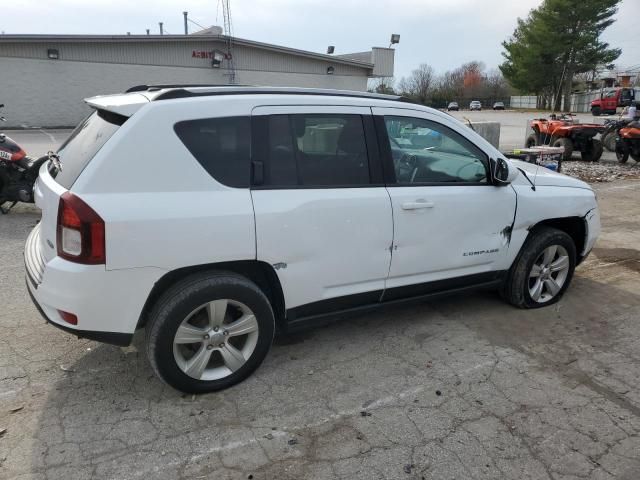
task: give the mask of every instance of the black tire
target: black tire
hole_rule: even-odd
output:
[[[616,157],[619,163],[626,163],[629,157],[629,151],[624,145],[618,144],[616,146],[615,154],[616,152]]]
[[[640,154],[632,153],[630,153],[631,158],[635,161],[638,162],[640,162]]]
[[[602,143],[604,147],[605,148],[609,151],[613,152],[615,151],[615,147],[617,134],[615,131],[610,131],[605,134],[602,138]]]
[[[581,152],[581,157],[584,161],[588,161],[597,162],[601,157],[603,153],[603,146],[601,141],[596,139],[592,139],[591,144],[589,149]]]
[[[593,107],[591,111],[593,116],[599,116],[601,115],[601,111],[600,107]]]
[[[525,146],[526,148],[530,148],[537,145],[537,136],[534,134],[532,134],[528,136],[525,142]]]
[[[242,381],[258,368],[266,356],[271,346],[275,330],[274,314],[269,301],[259,287],[245,277],[230,272],[204,272],[187,277],[169,288],[158,300],[151,311],[146,328],[146,346],[148,358],[155,373],[170,386],[187,393],[203,393],[224,389]],[[182,321],[201,306],[216,299],[228,299],[240,302],[249,307],[255,316],[258,326],[258,337],[254,350],[244,364],[236,371],[223,378],[214,380],[202,380],[191,377],[180,369],[173,354],[173,345],[175,334]]]
[[[576,261],[576,247],[571,237],[563,231],[548,227],[540,227],[533,230],[510,269],[505,279],[501,292],[504,299],[511,304],[520,308],[538,308],[553,304],[560,299],[570,284],[574,272]],[[545,249],[553,245],[561,246],[567,251],[569,259],[569,270],[562,286],[557,294],[549,300],[541,302],[532,299],[529,289],[530,276],[534,263],[541,256]]]
[[[573,143],[570,139],[565,137],[552,139],[551,144],[552,147],[563,147],[564,151],[562,159],[565,160],[569,160],[572,158],[573,150]]]

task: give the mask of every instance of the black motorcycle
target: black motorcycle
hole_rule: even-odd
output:
[[[33,191],[35,182],[38,177],[40,166],[49,159],[48,155],[35,159],[29,157],[23,149],[14,141],[3,133],[0,133],[0,212],[5,215],[17,202],[34,203],[34,195]],[[0,121],[7,121],[4,117],[0,115]],[[4,107],[4,104],[0,104],[0,108]]]

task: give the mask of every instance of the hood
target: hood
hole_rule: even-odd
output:
[[[557,186],[578,188],[582,188],[592,190],[590,186],[585,182],[576,178],[559,173],[545,167],[522,161],[513,159],[509,159],[510,163],[516,167],[526,172],[530,180],[537,186]]]

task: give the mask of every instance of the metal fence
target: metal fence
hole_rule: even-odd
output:
[[[511,96],[510,100],[510,104],[511,108],[530,109],[537,109],[538,96]]]
[[[591,102],[596,99],[600,98],[600,91],[596,91],[592,92],[588,92],[573,94],[571,97],[571,111],[577,113],[587,113],[591,111]],[[563,105],[562,109],[565,110],[563,100]]]
[[[578,113],[587,113],[591,111],[591,102],[600,97],[600,90],[596,91],[578,93],[571,95],[571,112]],[[510,102],[511,108],[534,109],[538,109],[538,97],[534,96],[511,96]],[[560,111],[565,111],[563,99]]]

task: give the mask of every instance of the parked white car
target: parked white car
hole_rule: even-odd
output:
[[[57,159],[43,166],[34,193],[43,218],[26,240],[25,255],[28,291],[47,321],[78,336],[121,345],[129,344],[136,329],[145,328],[148,357],[157,375],[175,388],[189,392],[213,391],[233,385],[250,375],[265,358],[276,330],[288,331],[351,311],[479,287],[499,289],[510,304],[527,309],[554,304],[569,286],[575,267],[589,254],[601,229],[594,191],[583,182],[531,164],[509,160],[476,133],[447,114],[393,97],[354,92],[252,87],[196,87],[150,88],[141,86],[128,93],[90,98],[86,101],[95,110],[59,149]]]

